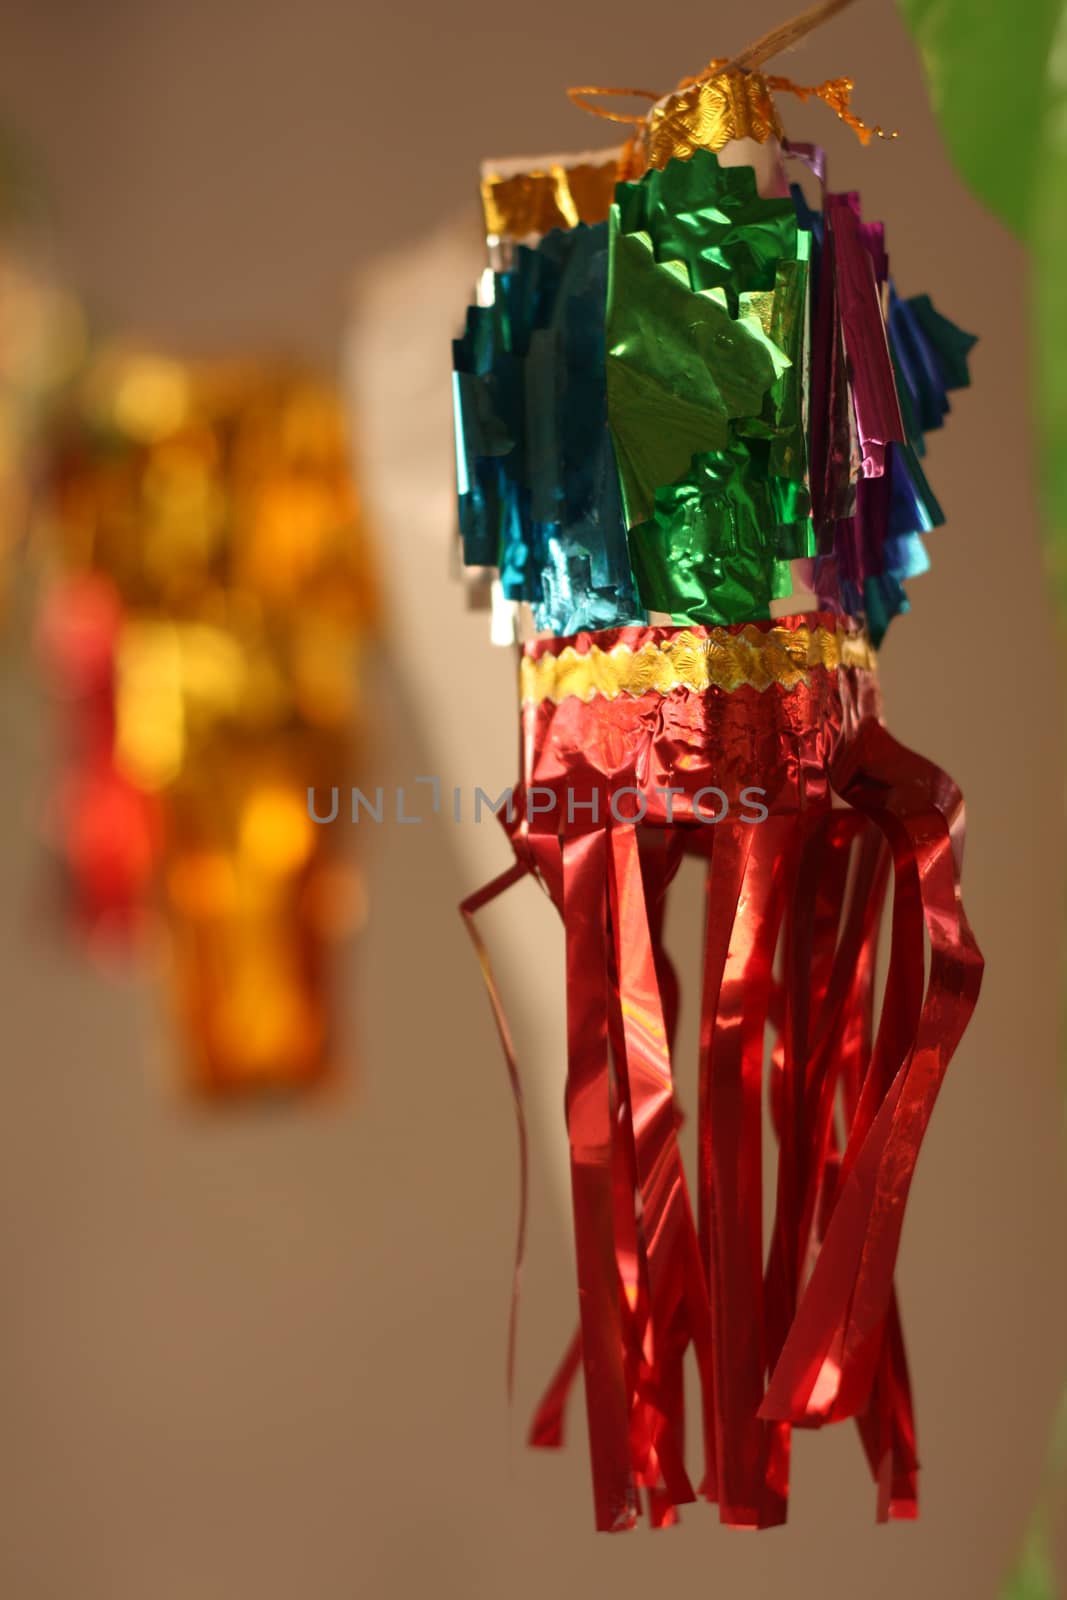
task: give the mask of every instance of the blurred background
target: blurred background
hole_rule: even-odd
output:
[[[92,961],[47,910],[41,824],[58,755],[52,707],[29,646],[30,582],[18,582],[0,645],[0,1007],[4,1036],[0,1160],[0,1592],[14,1600],[394,1600],[702,1593],[749,1597],[994,1597],[1012,1560],[1037,1488],[1067,1350],[1062,1113],[1057,1052],[1063,895],[1063,670],[1039,554],[1027,388],[1024,253],[957,183],[929,111],[914,51],[889,0],[866,0],[779,65],[801,82],[853,75],[859,115],[902,132],[866,150],[820,106],[786,105],[788,132],[827,145],[833,187],[862,189],[867,215],[886,218],[895,279],[978,334],[973,383],[932,445],[930,475],[949,518],[882,657],[888,723],[897,737],[945,766],[968,796],[966,903],[988,965],[980,1007],[943,1090],[913,1190],[898,1278],[919,1411],[922,1519],[881,1529],[853,1430],[797,1437],[790,1526],[755,1539],[726,1532],[699,1506],[671,1533],[594,1537],[580,1401],[563,1455],[527,1453],[523,1425],[575,1322],[563,1124],[562,949],[549,907],[525,884],[486,918],[531,1100],[534,1178],[515,1410],[505,1403],[504,1357],[518,1183],[513,1111],[491,1019],[455,904],[509,860],[503,834],[441,815],[416,826],[360,825],[370,919],[341,956],[342,1074],[331,1093],[302,1102],[198,1109],[174,1092],[176,1047],[151,970],[142,962]],[[364,787],[408,785],[420,774],[495,794],[515,777],[514,675],[451,575],[450,345],[478,266],[477,171],[481,156],[589,148],[612,138],[566,103],[568,82],[668,86],[783,19],[782,0],[650,15],[647,6],[362,5],[140,0],[2,0],[0,115],[46,180],[55,256],[96,323],[200,356],[251,346],[325,362],[352,396],[364,513],[377,542],[385,622],[365,670]],[[676,948],[688,940],[684,894],[674,912]]]

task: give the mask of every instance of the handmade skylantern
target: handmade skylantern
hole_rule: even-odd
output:
[[[636,1522],[644,1489],[654,1524],[702,1494],[730,1525],[768,1527],[786,1518],[791,1430],[855,1417],[885,1517],[916,1514],[917,1466],[911,1394],[892,1276],[907,1196],[932,1104],[977,998],[983,963],[959,902],[963,798],[944,772],[896,742],[883,723],[876,650],[926,559],[923,538],[943,518],[922,470],[926,434],[941,425],[973,342],[922,297],[903,298],[890,278],[882,224],[864,220],[858,196],[827,190],[822,152],[784,140],[776,94],[816,94],[862,134],[843,79],[812,89],[717,62],[639,117],[622,149],[532,163],[486,163],[482,183],[491,264],[454,350],[460,519],[465,563],[493,581],[497,634],[518,641],[523,764],[508,825],[516,866],[465,905],[467,916],[526,873],[549,892],[564,919],[568,998],[568,1115],[581,1330],[535,1420],[533,1443],[559,1443],[563,1400],[574,1372],[584,1372],[597,1527],[620,1530]],[[706,876],[696,1175],[682,1170],[672,1060],[678,990],[662,937],[665,894],[685,854],[701,858]],[[691,1479],[683,1451],[683,1363],[691,1349],[701,1391],[703,1468]],[[762,1131],[767,1106],[777,1138],[774,1222],[764,1238]],[[884,998],[876,1008],[876,954],[888,886],[893,886]]]

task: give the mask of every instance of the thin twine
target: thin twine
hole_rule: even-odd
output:
[[[855,0],[821,0],[818,3],[767,33],[716,69],[710,76],[732,71],[756,69],[774,56],[791,48],[810,33],[852,4]]]

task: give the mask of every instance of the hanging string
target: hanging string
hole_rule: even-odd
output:
[[[831,19],[855,0],[821,0],[821,2],[767,33],[730,59],[722,63],[718,70],[724,72],[758,69],[764,62],[796,45],[811,32]]]
[[[566,91],[569,98],[575,106],[604,120],[640,127],[646,120],[646,115],[617,112],[596,104],[586,97],[621,98],[640,98],[655,103],[663,97],[660,92],[631,87],[586,86],[571,86]]]

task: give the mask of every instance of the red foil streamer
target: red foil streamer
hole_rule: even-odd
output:
[[[523,774],[508,826],[517,866],[463,906],[469,924],[480,905],[528,871],[541,879],[565,922],[568,1004],[568,1117],[581,1326],[535,1414],[531,1443],[559,1446],[568,1391],[580,1367],[584,1375],[597,1528],[616,1531],[634,1526],[644,1497],[652,1524],[668,1525],[699,1492],[731,1526],[771,1527],[787,1517],[790,1431],[855,1416],[882,1518],[915,1516],[918,1472],[911,1396],[893,1276],[905,1200],[935,1095],[976,1000],[983,964],[958,898],[964,815],[959,791],[937,768],[896,743],[882,726],[876,682],[865,668],[813,666],[793,685],[545,698],[523,705]],[[691,1191],[681,1162],[671,1052],[678,991],[661,939],[665,894],[683,853],[706,860],[705,940],[701,1009],[696,1187]],[[663,643],[679,629],[631,628],[527,644],[526,656]],[[703,1472],[696,1492],[685,1465],[683,1359],[692,1345],[701,1392]],[[773,1226],[763,1239],[762,1112],[765,1077],[778,1150]],[[888,882],[894,884],[887,989],[875,1028],[873,972]],[[744,821],[737,802],[751,785],[763,789],[767,820]],[[525,1136],[514,1054],[490,976],[493,999]],[[711,825],[701,789],[723,794],[723,820]],[[833,626],[821,614],[777,621],[775,628]],[[777,1040],[765,1061],[767,1024]]]

